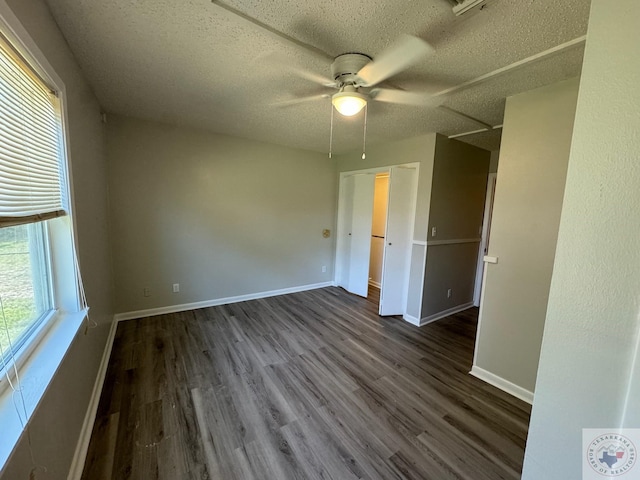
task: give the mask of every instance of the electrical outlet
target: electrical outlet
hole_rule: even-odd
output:
[[[173,286],[173,293],[178,293],[180,291],[180,287],[179,283],[174,283]]]
[[[447,298],[451,298],[452,296],[452,290],[450,287],[447,291]]]
[[[327,271],[327,267],[323,265],[322,268],[322,273],[326,273]]]
[[[143,292],[143,296],[145,297],[149,297],[151,296],[151,292],[149,287],[144,287]]]
[[[437,232],[437,228],[436,227],[432,227],[431,234],[432,237],[436,237]]]

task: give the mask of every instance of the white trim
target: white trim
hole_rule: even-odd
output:
[[[481,133],[490,132],[488,131],[498,130],[503,128],[502,124],[494,126],[490,129],[484,128],[482,129],[465,132],[448,136],[449,139],[455,139],[467,136],[475,135]]]
[[[473,307],[473,302],[469,302],[464,304],[456,306],[429,316],[423,317],[420,321],[420,327],[436,321],[455,314],[463,311],[469,308]]]
[[[441,104],[436,107],[445,113],[451,114],[463,120],[469,121],[487,130],[492,130],[493,126],[480,120],[476,118],[456,110]]]
[[[6,390],[10,389],[10,382],[16,381],[16,371],[21,372],[32,358],[34,353],[42,342],[46,339],[52,329],[63,315],[57,310],[52,310],[36,321],[37,325],[30,333],[30,337],[17,351],[5,352],[10,354],[10,360],[5,361],[0,368],[0,398],[5,394]]]
[[[483,258],[483,262],[485,263],[496,264],[498,263],[498,257],[494,256],[484,256]]]
[[[480,238],[469,238],[467,239],[460,239],[438,240],[429,240],[427,243],[428,246],[451,245],[458,244],[479,243],[483,240]]]
[[[495,193],[495,189],[497,185],[497,173],[489,173],[487,179],[487,184],[483,217],[483,221],[481,235],[481,241],[479,246],[474,289],[474,306],[480,307],[480,298],[485,266],[483,259],[488,250],[488,240],[489,240]]]
[[[114,318],[112,322],[108,337],[106,343],[88,407],[85,416],[81,432],[68,475],[67,480],[79,480],[82,475],[85,463],[92,432],[103,387],[115,337],[118,322]]]
[[[420,324],[420,320],[417,318],[405,313],[403,316],[403,319],[409,323],[415,326],[421,326]]]
[[[423,246],[427,246],[427,241],[416,240],[412,240],[412,244],[415,245]]]
[[[334,286],[335,282],[324,282],[320,283],[299,286],[282,289],[222,298],[184,304],[174,305],[143,310],[119,313],[115,315],[116,322],[127,320],[140,318],[157,315],[173,313],[229,304],[258,299],[300,292]]]
[[[584,35],[518,61],[506,66],[480,76],[476,78],[438,92],[432,95],[433,98],[441,97],[443,99],[459,92],[489,81],[506,73],[520,69],[528,65],[545,59],[574,48],[583,46],[586,41],[586,35]],[[448,136],[449,139],[485,132],[492,131],[503,127],[500,125],[493,126],[456,110],[450,108],[443,105],[438,105],[437,108],[441,111],[449,113],[472,122],[483,127],[482,129]]]
[[[381,288],[381,284],[379,282],[372,280],[374,279],[369,279],[368,284],[369,282],[369,285],[380,289]]]
[[[513,396],[529,404],[533,404],[534,397],[534,393],[519,386],[501,377],[481,368],[474,364],[470,372],[469,373],[479,379]]]
[[[25,431],[25,426],[30,420],[63,361],[79,331],[82,322],[86,320],[86,311],[55,316],[51,326],[46,335],[38,344],[31,357],[19,371],[21,381],[22,395],[14,397],[11,390],[5,391],[0,396],[0,425],[2,425],[2,434],[0,438],[0,476],[21,436]]]
[[[582,46],[586,41],[586,35],[584,35],[561,44],[518,61],[506,66],[480,76],[476,78],[463,83],[441,91],[434,94],[433,97],[444,96],[449,96],[460,91],[465,90],[487,81],[493,78],[521,68],[525,66],[542,60],[546,58],[560,53],[566,50]]]
[[[349,176],[367,174],[373,174],[388,173],[392,167],[397,166],[404,166],[411,165],[411,163],[404,163],[402,164],[397,164],[385,166],[368,168],[358,170],[344,171],[339,172],[339,179],[340,181],[344,178]]]
[[[482,327],[484,299],[485,295],[486,287],[487,273],[488,269],[484,267],[483,274],[480,294],[479,307],[479,311],[476,330],[476,339],[475,343],[473,361],[473,365],[477,364],[478,349]]]

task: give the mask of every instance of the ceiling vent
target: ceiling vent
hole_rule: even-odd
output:
[[[453,5],[453,11],[456,16],[460,16],[477,7],[479,7],[485,4],[487,0],[456,0],[457,5]]]

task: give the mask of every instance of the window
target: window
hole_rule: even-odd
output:
[[[0,43],[0,358],[2,367],[15,363],[17,354],[29,341],[39,325],[50,316],[54,308],[47,236],[46,220],[65,213],[61,133],[57,102],[51,90],[6,41]]]
[[[64,255],[64,245],[71,246],[71,223],[67,219],[57,218],[67,214],[68,209],[62,128],[60,106],[57,96],[42,78],[7,41],[0,38],[0,370],[9,375],[8,369],[17,365],[19,356],[24,355],[40,328],[63,307],[67,311],[79,311],[74,255]],[[73,284],[71,290],[60,275],[52,275],[51,249],[54,244],[58,246],[55,264],[58,270],[67,274],[67,283]],[[70,290],[76,302],[66,303],[62,299]]]
[[[7,361],[11,351],[19,351],[37,328],[52,312],[51,278],[49,272],[48,245],[46,241],[45,225],[42,221],[38,223],[0,228],[0,313],[2,317],[0,341],[0,355]]]

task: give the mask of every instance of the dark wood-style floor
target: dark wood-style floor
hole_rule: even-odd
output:
[[[333,287],[319,290],[223,306],[123,322],[118,329],[83,475],[85,480],[114,479],[225,479],[438,479],[498,480],[519,478],[530,410],[528,405],[470,376],[477,312],[475,308],[419,329],[398,319],[378,317],[376,304]]]

